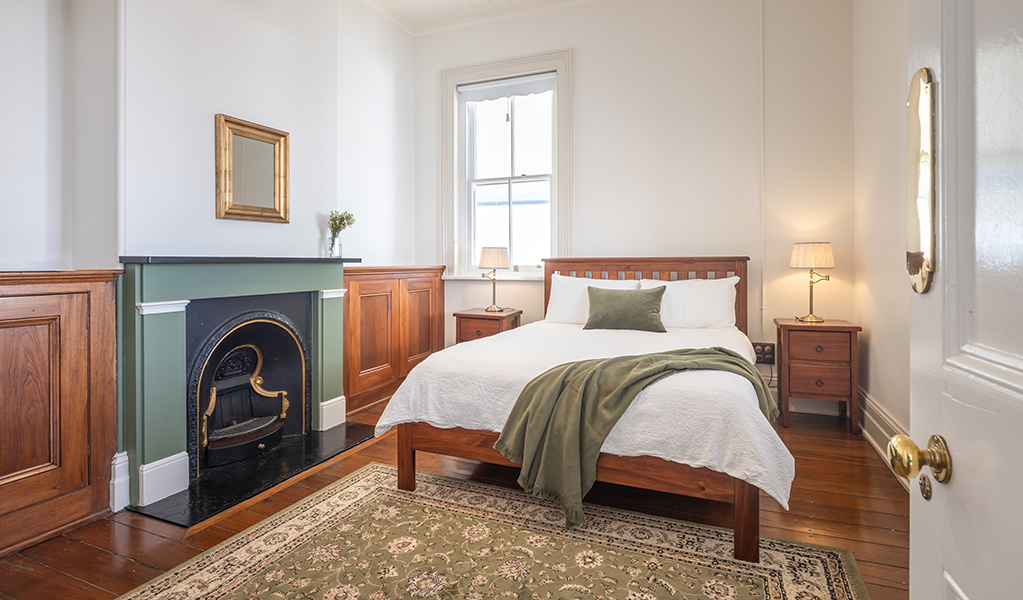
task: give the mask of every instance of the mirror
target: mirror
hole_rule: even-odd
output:
[[[907,241],[906,264],[913,290],[920,294],[928,291],[935,265],[934,214],[934,188],[935,174],[934,151],[934,86],[929,69],[923,68],[916,72],[912,79],[907,107],[907,156],[906,225]]]
[[[216,218],[285,223],[289,222],[288,174],[288,133],[218,113],[216,120]]]

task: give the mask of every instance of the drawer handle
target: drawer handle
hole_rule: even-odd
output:
[[[817,379],[815,383],[817,387],[822,387],[824,386],[824,382],[820,379]]]
[[[819,345],[817,345],[816,348],[816,352],[821,353],[825,350],[824,349],[823,346]]]
[[[476,336],[478,337],[482,335],[481,330],[477,329],[479,330],[476,330]]]

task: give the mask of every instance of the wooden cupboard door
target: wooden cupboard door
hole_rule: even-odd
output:
[[[440,279],[435,277],[400,279],[402,304],[401,311],[401,333],[404,337],[399,344],[401,355],[399,377],[405,377],[411,369],[424,360],[432,353],[442,348],[442,328],[435,325],[443,323],[443,311],[440,295]]]
[[[350,338],[353,342],[350,347],[352,372],[350,376],[350,393],[357,393],[385,383],[399,376],[399,288],[398,281],[393,280],[355,280],[350,282],[349,287],[352,332]]]
[[[86,294],[55,294],[46,296],[0,297],[0,441],[0,516],[89,486],[89,378],[88,299]]]

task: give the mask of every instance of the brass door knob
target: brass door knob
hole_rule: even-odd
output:
[[[931,435],[927,450],[921,450],[909,437],[902,435],[896,435],[889,440],[888,447],[888,458],[893,470],[898,476],[908,479],[916,478],[924,466],[929,466],[933,473],[935,480],[941,483],[946,483],[951,479],[952,467],[951,457],[945,439],[938,435]]]

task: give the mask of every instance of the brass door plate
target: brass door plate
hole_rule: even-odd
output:
[[[932,485],[928,476],[924,474],[919,477],[920,490],[922,495],[925,500],[930,500],[932,496]]]

